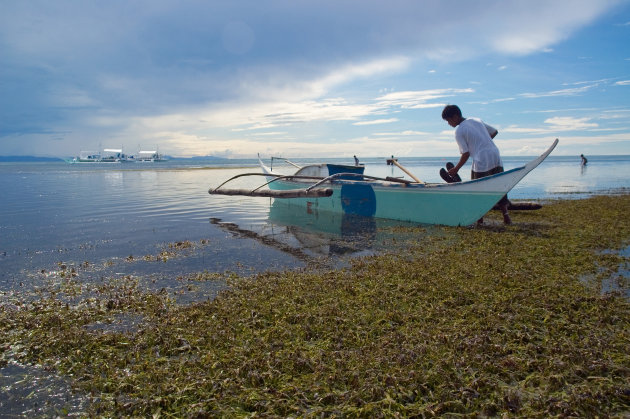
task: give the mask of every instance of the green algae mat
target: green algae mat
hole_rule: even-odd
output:
[[[630,304],[622,292],[602,293],[601,284],[613,277],[621,291],[628,289],[628,278],[618,272],[628,266],[627,248],[630,244],[630,194],[546,203],[542,210],[511,214],[515,224],[503,227],[497,214],[489,214],[482,228],[437,228],[428,236],[424,230],[401,229],[394,253],[353,260],[351,267],[333,271],[294,271],[229,278],[230,288],[211,301],[178,306],[166,293],[144,291],[132,278],[121,278],[94,285],[83,284],[71,276],[48,286],[44,283],[34,296],[13,297],[0,307],[0,366],[14,363],[38,365],[71,380],[74,391],[90,400],[86,416],[221,417],[361,417],[474,416],[542,417],[557,416],[630,416]],[[126,328],[105,327],[120,318],[131,319]],[[215,280],[216,275],[200,275],[198,280]]]

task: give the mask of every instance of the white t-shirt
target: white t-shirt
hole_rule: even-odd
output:
[[[472,166],[472,170],[476,172],[485,172],[499,166],[503,166],[499,151],[489,134],[496,133],[496,129],[486,124],[478,118],[467,118],[456,127],[455,133],[455,137],[461,153],[469,152],[473,161]]]

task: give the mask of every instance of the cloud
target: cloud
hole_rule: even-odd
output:
[[[395,132],[389,132],[375,133],[372,135],[377,136],[388,136],[393,138],[397,138],[403,136],[424,136],[431,135],[427,132],[411,130],[405,130],[407,131]]]
[[[581,94],[597,86],[597,84],[592,85],[579,87],[563,89],[546,92],[532,93],[524,93],[520,94],[521,97],[528,98],[540,98],[544,97],[565,96],[573,96]]]
[[[600,135],[593,137],[581,135],[569,136],[560,136],[560,143],[552,155],[573,155],[578,156],[585,147],[590,147],[594,150],[597,150],[597,154],[614,154],[616,149],[618,154],[626,154],[630,153],[629,135],[617,133],[616,134]],[[533,138],[516,138],[497,140],[497,144],[503,156],[527,155],[532,156],[538,155],[547,149],[554,139],[559,136],[554,135],[543,135]]]
[[[430,103],[431,101],[440,100],[444,98],[452,97],[458,94],[475,92],[470,88],[464,89],[439,89],[416,91],[405,91],[389,93],[376,99],[379,106],[388,108],[397,107],[408,109],[433,108],[445,105],[442,103]]]
[[[358,126],[371,125],[386,124],[396,122],[399,120],[396,118],[390,118],[388,119],[380,119],[364,121],[359,121],[352,124]]]
[[[255,42],[255,35],[251,27],[247,23],[240,21],[231,21],[226,24],[223,29],[222,34],[223,47],[230,53],[238,55],[244,54],[251,50]]]
[[[530,134],[546,134],[553,131],[548,128],[522,127],[512,125],[499,130],[503,133]]]
[[[357,79],[366,78],[381,74],[394,73],[399,72],[408,67],[409,63],[408,59],[401,57],[392,57],[387,59],[378,59],[373,61],[348,64],[334,69],[318,78],[301,83],[295,90],[288,93],[280,94],[284,98],[300,96],[305,96],[313,98],[323,96],[334,87]],[[264,91],[263,96],[267,98],[269,86],[263,86]],[[277,91],[282,91],[281,85]],[[278,85],[282,84],[279,81]]]
[[[512,125],[501,129],[500,131],[505,133],[534,135],[547,134],[551,133],[551,134],[569,131],[578,131],[591,130],[599,127],[599,123],[591,122],[591,118],[585,117],[580,118],[570,117],[552,117],[544,120],[545,127],[523,127]]]
[[[561,117],[553,117],[545,120],[544,122],[551,125],[551,129],[555,131],[566,131],[581,130],[598,127],[598,123],[589,122],[591,118],[583,118]]]
[[[48,145],[51,135],[55,137],[54,151],[64,147],[67,153],[75,152],[83,138],[101,137],[134,141],[158,138],[169,144],[171,154],[201,148],[209,137],[237,144],[223,149],[236,150],[238,144],[245,144],[247,133],[269,129],[295,136],[297,127],[320,122],[348,121],[358,127],[376,121],[396,123],[390,112],[441,107],[447,99],[476,93],[474,89],[447,87],[423,90],[424,82],[392,88],[374,99],[369,92],[358,94],[352,88],[366,80],[390,80],[394,75],[407,74],[419,62],[433,61],[430,68],[445,62],[461,62],[473,57],[495,54],[519,55],[547,50],[620,3],[612,0],[576,0],[569,9],[561,0],[486,0],[481,7],[470,8],[467,0],[453,0],[446,10],[442,0],[400,1],[385,5],[379,0],[364,0],[361,5],[333,0],[298,2],[289,0],[212,2],[193,0],[183,3],[171,0],[108,1],[34,0],[1,3],[0,29],[0,137],[21,138],[23,146],[35,150],[53,149]],[[542,93],[525,93],[525,98],[582,94],[593,85]],[[436,77],[435,71],[423,69],[423,77]]]
[[[498,32],[482,31],[486,35],[495,35],[494,39],[489,40],[490,45],[498,51],[506,53],[521,54],[526,54],[538,51],[545,52],[556,42],[566,39],[575,30],[581,26],[589,23],[607,9],[619,2],[613,1],[606,1],[598,2],[586,0],[575,0],[569,8],[565,3],[557,1],[541,2],[537,1],[529,2],[514,2],[510,1],[493,4],[492,9],[488,14],[497,18],[492,23]],[[512,17],[507,18],[508,12]],[[525,25],[518,24],[523,21]]]
[[[317,100],[289,100],[290,95],[286,97],[281,97],[276,101],[263,101],[247,104],[239,102],[225,103],[220,107],[212,106],[194,111],[142,118],[138,119],[138,125],[146,128],[153,127],[167,127],[190,131],[202,130],[204,125],[219,128],[228,128],[236,132],[250,131],[317,122],[350,121],[356,126],[362,126],[397,122],[398,118],[380,118],[369,120],[363,119],[385,114],[396,108],[412,109],[443,107],[441,102],[435,103],[430,101],[438,100],[459,94],[472,93],[473,89],[441,89],[435,90],[395,92],[379,96],[373,100],[360,103],[351,103],[342,98],[321,98]]]
[[[560,96],[574,96],[583,94],[590,90],[597,88],[597,87],[610,85],[613,79],[611,78],[604,78],[602,79],[585,81],[581,81],[570,83],[564,83],[564,85],[580,86],[578,87],[574,87],[545,92],[531,93],[523,93],[519,95],[520,97],[529,98],[559,97]],[[630,84],[630,81],[617,81],[611,85],[624,85]]]

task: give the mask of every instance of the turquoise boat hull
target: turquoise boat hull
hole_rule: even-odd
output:
[[[449,188],[441,188],[437,185],[431,186],[407,186],[400,184],[392,184],[384,185],[371,182],[339,181],[327,186],[332,187],[333,193],[331,197],[317,198],[293,198],[288,200],[289,204],[305,207],[314,211],[328,211],[349,214],[429,224],[456,225],[468,225],[474,223],[495,205],[505,193],[501,192],[471,192],[467,191],[457,192]],[[269,185],[272,190],[291,190],[296,188],[295,182],[276,181]]]

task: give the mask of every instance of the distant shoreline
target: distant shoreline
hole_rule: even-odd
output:
[[[52,162],[65,161],[61,158],[53,157],[48,157],[26,156],[0,156],[0,162]]]
[[[22,155],[17,156],[0,156],[0,162],[64,162],[68,159],[71,159],[71,157],[64,158],[58,157],[46,157],[38,156]],[[230,159],[221,157],[211,156],[180,157],[163,156],[169,160],[199,161],[229,161]]]
[[[0,163],[15,162],[64,162],[73,157],[51,157],[23,155],[15,156],[0,156]],[[199,161],[228,162],[234,160],[256,160],[256,158],[228,158],[213,156],[174,157],[165,155],[164,157],[170,161]],[[312,161],[318,160],[327,161],[334,159],[342,160],[351,158],[347,156],[314,158],[297,156],[292,159]],[[406,156],[401,158],[406,160],[421,159],[453,159],[458,158],[455,156]],[[630,157],[630,155],[589,155],[589,160],[600,158],[608,159],[613,158],[625,158]],[[529,156],[522,156],[504,155],[504,159],[515,159],[536,157],[535,155]],[[567,155],[554,155],[555,158],[568,158],[575,157],[579,163],[579,156]],[[388,157],[364,157],[365,160],[384,159]]]

